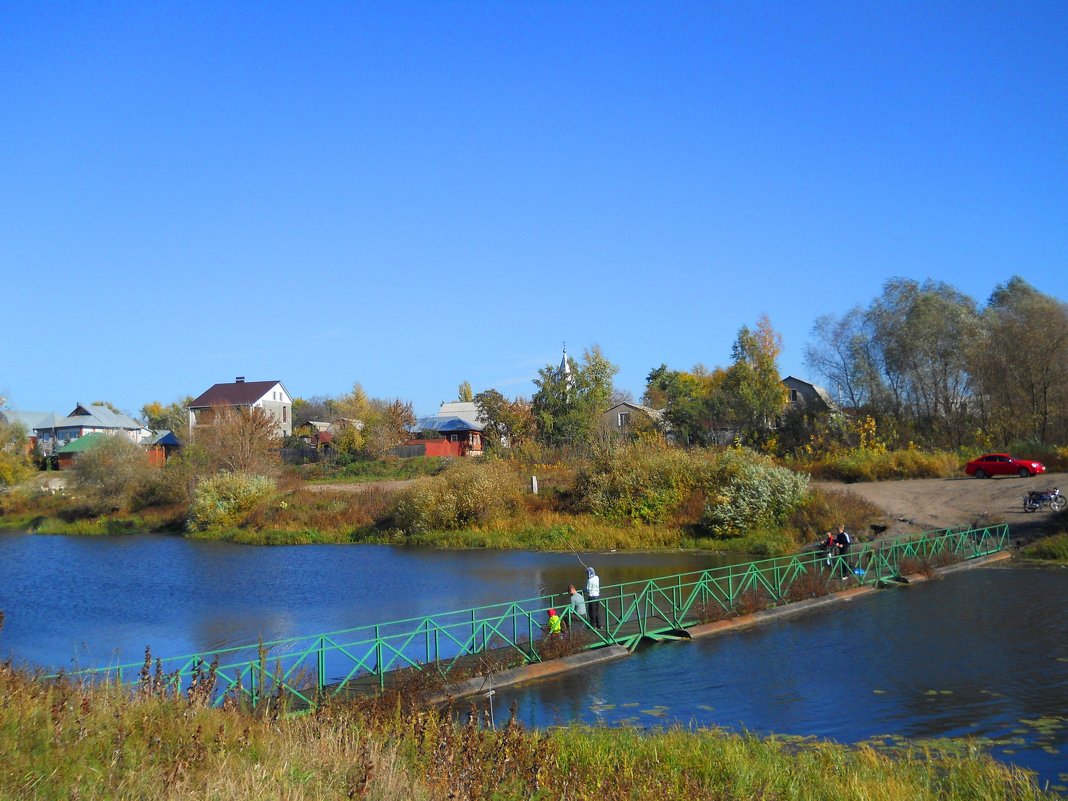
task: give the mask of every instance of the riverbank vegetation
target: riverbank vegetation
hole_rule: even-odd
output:
[[[307,485],[291,472],[275,470],[276,476],[213,469],[211,455],[192,447],[161,469],[147,467],[135,446],[116,440],[114,447],[96,449],[69,474],[73,480],[63,495],[28,486],[0,498],[2,525],[41,533],[90,534],[152,530],[181,531],[189,536],[257,544],[380,542],[454,548],[515,548],[545,550],[635,550],[665,548],[703,548],[775,555],[816,540],[833,524],[840,521],[857,533],[869,531],[881,513],[850,494],[808,489],[806,476],[776,464],[771,458],[741,447],[683,449],[656,438],[633,442],[605,442],[586,458],[557,452],[550,461],[532,463],[520,458],[460,459],[398,490],[376,485],[330,488]],[[538,494],[532,492],[532,476],[538,476]]]
[[[223,798],[236,801],[270,798],[307,799],[493,799],[568,798],[613,801],[624,799],[840,799],[1022,801],[1056,798],[1039,790],[1028,774],[985,757],[970,743],[940,743],[937,748],[899,744],[885,751],[798,738],[762,738],[713,730],[649,731],[578,726],[530,732],[513,720],[492,727],[484,709],[464,715],[421,709],[410,695],[328,705],[300,717],[285,716],[273,702],[253,711],[231,702],[223,708],[208,708],[206,693],[196,689],[177,695],[147,676],[137,691],[108,685],[85,685],[66,678],[45,681],[0,663],[0,797],[50,799],[164,799]]]

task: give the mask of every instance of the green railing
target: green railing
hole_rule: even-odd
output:
[[[175,658],[78,671],[66,675],[108,679],[185,691],[212,676],[214,704],[230,695],[253,705],[270,696],[295,705],[314,705],[326,696],[381,691],[394,678],[432,669],[445,680],[461,678],[464,672],[486,668],[472,664],[492,653],[496,667],[542,661],[550,640],[543,630],[547,609],[561,604],[559,594],[359,627],[301,638],[290,638]],[[744,609],[786,603],[858,583],[871,585],[892,581],[926,563],[945,563],[984,556],[1005,549],[1010,539],[1007,524],[981,528],[939,531],[888,542],[856,544],[845,559],[818,551],[603,587],[601,598],[603,628],[595,628],[564,605],[562,613],[572,648],[594,648],[619,644],[633,649],[641,640],[686,636],[686,628]]]

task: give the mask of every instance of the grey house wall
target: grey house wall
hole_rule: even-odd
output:
[[[278,422],[279,433],[284,436],[290,436],[293,430],[292,411],[292,404],[279,401],[262,400],[258,404]]]

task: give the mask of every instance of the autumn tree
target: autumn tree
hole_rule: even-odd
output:
[[[335,441],[338,450],[351,456],[367,458],[381,458],[407,439],[416,420],[411,403],[397,399],[390,400],[370,398],[360,383],[356,382],[350,392],[336,400],[335,405],[344,418],[349,419],[349,425],[344,427]]]
[[[472,387],[469,381],[464,380],[458,387],[458,400],[462,402],[471,402],[474,398]]]
[[[520,447],[534,438],[536,434],[536,423],[530,403],[521,397],[511,401],[496,389],[491,389],[476,394],[473,399],[479,411],[480,418],[484,423],[483,435],[489,448],[495,450],[504,447]]]
[[[12,486],[32,476],[33,468],[30,457],[29,440],[25,430],[21,424],[8,422],[2,413],[4,399],[0,398],[0,486]]]
[[[807,344],[804,351],[806,365],[825,380],[827,387],[836,393],[843,405],[854,410],[864,408],[879,394],[880,378],[873,370],[874,361],[870,353],[870,336],[863,308],[856,306],[839,318],[829,314],[817,318],[812,330],[815,341]]]
[[[146,427],[154,431],[171,430],[180,440],[184,440],[188,437],[189,421],[188,405],[193,401],[192,396],[187,396],[184,400],[178,401],[165,405],[157,401],[153,401],[144,405],[141,410],[141,417]]]
[[[208,462],[214,472],[224,471],[269,476],[277,472],[280,462],[281,437],[278,432],[278,422],[270,413],[259,407],[246,408],[236,407],[217,407],[211,416],[211,422],[196,426],[193,430],[193,443],[206,454]]]
[[[930,280],[920,283],[910,279],[896,278],[886,282],[882,293],[872,304],[867,313],[872,339],[871,353],[885,381],[891,412],[922,436],[944,444],[961,445],[968,430],[970,379],[966,345],[977,336],[979,319],[975,301],[947,284]]]
[[[310,420],[330,422],[340,416],[333,398],[322,395],[318,395],[307,398],[293,398],[293,417],[294,423],[302,423]]]

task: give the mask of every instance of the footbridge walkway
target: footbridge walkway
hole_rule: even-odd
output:
[[[380,691],[412,679],[427,678],[443,684],[465,680],[472,676],[538,662],[578,651],[618,646],[634,649],[643,641],[686,637],[690,627],[761,608],[802,600],[857,585],[882,585],[923,569],[990,555],[1009,547],[1008,525],[938,531],[877,543],[856,544],[845,558],[814,551],[641,581],[601,587],[602,627],[597,629],[562,605],[565,634],[551,637],[544,631],[548,608],[561,605],[562,595],[538,597],[300,637],[173,658],[78,671],[67,675],[110,680],[178,692],[209,685],[212,704],[222,704],[227,696],[254,705],[268,697],[295,707],[313,706],[330,697]]]

